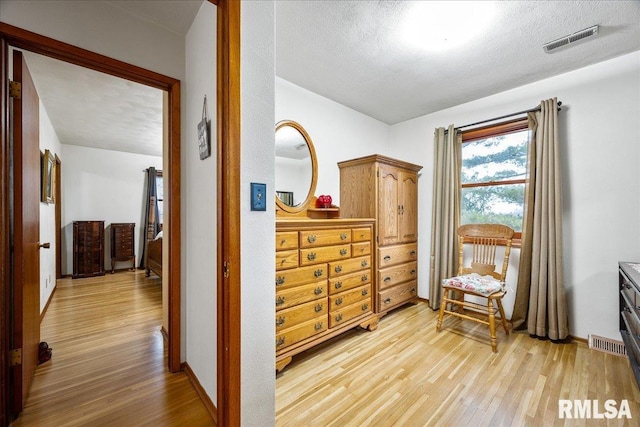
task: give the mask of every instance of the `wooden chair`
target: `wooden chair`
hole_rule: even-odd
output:
[[[458,228],[459,244],[459,259],[457,276],[443,280],[441,285],[443,289],[440,310],[436,330],[440,331],[443,319],[445,313],[465,319],[488,325],[490,330],[491,342],[493,352],[497,352],[497,343],[495,325],[497,312],[505,330],[508,335],[509,331],[501,300],[506,293],[504,286],[514,230],[507,226],[495,224],[467,224]],[[497,245],[505,245],[505,253],[501,270],[496,270],[495,258]],[[464,246],[472,246],[471,267],[463,267]],[[471,316],[464,312],[464,307],[487,312],[488,319]],[[486,306],[465,300],[465,295],[487,298]],[[460,294],[457,299],[456,293]]]

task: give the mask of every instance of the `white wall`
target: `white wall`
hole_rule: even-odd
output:
[[[241,189],[241,317],[241,425],[246,426],[272,426],[275,422],[275,329],[273,321],[275,314],[274,258],[275,242],[274,159],[275,155],[274,98],[275,53],[274,38],[275,3],[271,1],[249,2],[241,3],[241,138],[242,142],[240,179]],[[250,211],[250,182],[266,183],[267,188],[267,211]]]
[[[186,127],[187,141],[183,146],[182,166],[185,176],[182,197],[187,207],[182,213],[184,224],[183,230],[185,243],[182,247],[183,270],[185,275],[186,313],[186,361],[213,402],[217,404],[217,385],[216,344],[217,318],[215,308],[217,304],[217,287],[216,283],[217,251],[216,151],[215,147],[216,129],[216,26],[217,7],[209,2],[204,2],[186,37],[186,95],[188,100],[184,126]],[[207,109],[211,121],[212,155],[204,160],[199,160],[197,125],[202,119],[203,98],[207,96]]]
[[[145,197],[146,191],[146,174],[143,170],[151,166],[162,170],[162,157],[158,157],[145,155],[62,144],[62,224],[63,228],[62,245],[62,256],[63,274],[73,273],[72,257],[73,235],[72,222],[78,220],[105,220],[105,270],[111,270],[109,227],[110,223],[129,222],[135,223],[135,243],[136,265],[139,265],[139,243],[141,238],[146,205]],[[115,268],[123,268],[131,264],[118,263]]]
[[[40,250],[40,312],[42,312],[55,288],[56,282],[56,250],[55,204],[48,204],[40,202],[40,242],[51,242],[51,249],[44,249]],[[61,145],[57,135],[51,123],[49,116],[41,101],[39,104],[39,122],[40,150],[44,153],[46,149],[50,150],[52,154],[61,157]]]
[[[318,164],[318,181],[315,195],[328,194],[332,196],[334,203],[338,204],[340,199],[339,194],[340,187],[338,162],[372,154],[386,154],[389,150],[389,125],[300,87],[280,78],[276,78],[275,114],[277,122],[284,120],[293,120],[302,125],[309,135],[315,147]]]
[[[435,128],[453,123],[458,126],[534,107],[543,99],[557,97],[563,104],[559,122],[563,161],[565,284],[568,298],[570,334],[585,339],[590,333],[619,339],[618,324],[617,261],[640,261],[640,189],[639,183],[640,141],[640,51],[621,57],[398,124],[391,127],[390,138],[391,155],[402,158],[422,159],[423,171],[419,186],[419,262],[422,267],[419,274],[419,296],[428,297],[433,163],[433,133]],[[515,272],[509,271],[509,282],[515,281]]]

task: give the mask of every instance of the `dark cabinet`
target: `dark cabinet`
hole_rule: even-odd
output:
[[[134,235],[135,223],[111,223],[111,273],[115,273],[115,261],[132,261],[132,265],[131,270],[135,270],[135,254]]]
[[[619,302],[620,300],[619,313],[620,319],[619,323],[621,335],[625,345],[632,370],[639,386],[640,386],[640,263],[619,262]]]
[[[79,278],[97,276],[105,274],[104,265],[104,221],[73,221],[73,278]]]

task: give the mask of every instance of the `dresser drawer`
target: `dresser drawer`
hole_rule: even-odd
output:
[[[313,266],[303,267],[277,272],[275,275],[276,290],[284,289],[299,285],[317,281],[327,278],[328,272],[327,264],[318,264]]]
[[[276,232],[276,241],[275,239],[276,247],[276,251],[295,249],[299,248],[298,247],[298,232],[295,231],[291,232]]]
[[[372,305],[371,300],[367,300],[352,304],[334,312],[331,312],[329,316],[329,326],[332,328],[349,321],[360,316],[372,312]]]
[[[624,281],[621,285],[621,292],[625,298],[632,306],[636,306],[640,303],[640,299],[637,294],[634,286],[625,276],[621,276],[624,277]]]
[[[276,310],[279,310],[299,304],[322,298],[327,296],[327,281],[324,280],[319,282],[303,285],[288,289],[276,291],[276,297],[275,301],[276,305]]]
[[[371,284],[370,284],[337,294],[329,296],[329,311],[332,312],[361,301],[370,301],[372,295],[371,288]]]
[[[287,347],[303,340],[324,331],[328,328],[327,316],[325,315],[300,324],[290,328],[285,329],[276,334],[276,351],[279,351]]]
[[[397,305],[399,305],[414,298],[417,294],[417,283],[415,280],[410,282],[380,291],[379,294],[378,305],[379,311],[384,311]]]
[[[379,270],[378,275],[378,286],[380,290],[388,288],[412,279],[417,279],[417,262],[412,262]]]
[[[356,228],[352,230],[352,240],[353,242],[357,242],[370,241],[371,239],[371,229],[369,228]]]
[[[276,270],[280,270],[289,269],[293,268],[298,267],[298,258],[299,254],[298,250],[290,250],[288,251],[280,251],[276,252],[276,257],[275,266]]]
[[[382,268],[407,262],[417,260],[417,243],[412,243],[410,244],[400,245],[378,248],[378,268]]]
[[[371,266],[371,256],[365,256],[363,257],[355,258],[341,261],[337,261],[329,263],[329,277],[335,277],[343,275],[365,269],[369,269]]]
[[[302,266],[328,262],[343,259],[347,259],[351,257],[351,247],[350,243],[345,245],[332,246],[304,249],[300,249],[300,265]]]
[[[369,269],[335,278],[329,278],[329,294],[334,295],[341,292],[367,284],[371,283],[372,274],[370,269]]]
[[[330,230],[323,230],[301,231],[299,244],[300,248],[307,248],[339,244],[350,243],[351,241],[352,234],[350,229],[332,229]]]
[[[278,311],[275,317],[275,323],[277,332],[319,317],[322,316],[326,316],[328,312],[328,305],[325,299],[321,299],[302,304],[289,308]]]
[[[370,242],[361,242],[359,243],[353,243],[352,246],[352,256],[357,257],[355,256],[360,256],[367,255],[371,253],[371,246]]]

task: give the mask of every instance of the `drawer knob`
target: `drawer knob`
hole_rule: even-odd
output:
[[[314,293],[315,295],[319,295],[323,293],[323,289],[322,287],[318,287],[314,289]]]
[[[342,282],[336,282],[334,286],[336,290],[337,289],[340,289],[342,286]]]
[[[347,254],[347,250],[345,249],[341,249],[340,251],[340,255],[343,256]]]
[[[309,235],[307,238],[308,242],[311,243],[315,243],[316,241],[316,236],[314,235]]]
[[[415,286],[414,288],[411,288],[410,293],[413,294],[416,292]]]
[[[347,238],[347,233],[341,233],[340,235],[340,239],[342,240],[346,240]]]
[[[320,330],[321,328],[322,330],[323,324],[322,322],[317,322],[319,323],[316,323],[314,328],[315,328],[316,331]]]
[[[389,282],[391,281],[391,277],[387,277],[389,276],[386,277],[382,280],[385,282]]]
[[[416,252],[417,251],[413,250],[410,252],[410,256],[414,257],[416,256]]]
[[[368,275],[366,274],[361,277],[361,281],[364,282],[368,281]]]
[[[281,276],[278,276],[275,281],[277,287],[285,283],[285,277]]]
[[[384,300],[384,303],[387,304],[391,303],[391,298],[388,298]]]
[[[413,277],[416,273],[416,270],[414,269],[413,268],[410,272],[410,273]]]
[[[323,269],[318,269],[314,271],[314,276],[317,278],[322,276],[323,274]]]
[[[342,267],[339,265],[337,266],[336,266],[334,270],[335,270],[336,273],[340,273],[342,271]]]
[[[336,299],[335,302],[336,305],[341,305],[343,301],[344,300],[340,297]]]
[[[338,314],[335,318],[336,322],[339,322],[343,319],[343,315],[342,314]]]
[[[391,256],[389,255],[386,256],[382,259],[386,262],[390,261],[391,260]]]
[[[363,312],[364,311],[367,311],[368,309],[368,304],[364,303],[366,304],[363,304],[361,308]]]
[[[285,300],[285,298],[281,296],[279,296],[276,300],[276,305],[279,306],[284,304]]]
[[[631,313],[631,309],[628,307],[626,306],[622,309],[625,311],[629,313]]]
[[[276,326],[282,326],[285,322],[286,321],[284,317],[281,316],[276,319]]]
[[[368,291],[367,289],[363,289],[361,293],[363,295],[361,296],[365,296],[368,295]]]
[[[361,263],[362,268],[363,267],[367,267],[368,266],[368,262],[367,260],[363,260]]]
[[[323,309],[323,305],[321,304],[316,304],[315,308],[315,312],[321,312]]]
[[[314,253],[312,252],[307,255],[308,260],[312,261],[316,259],[316,253]]]
[[[632,287],[630,283],[629,284],[628,282],[624,284],[624,287],[626,287],[626,289],[631,289],[631,287]]]
[[[287,241],[286,239],[282,239],[280,242],[280,245],[283,246]]]
[[[285,341],[285,338],[283,337],[279,337],[276,342],[276,346],[279,347],[283,345],[284,345]]]

